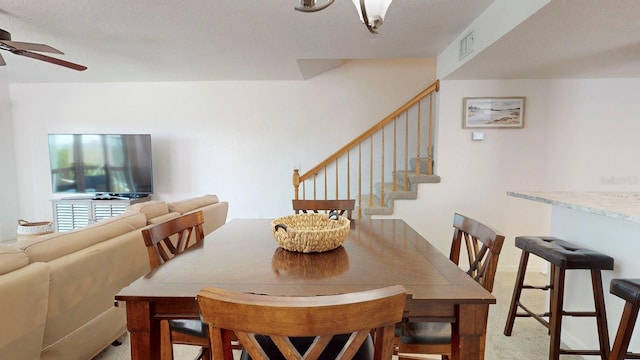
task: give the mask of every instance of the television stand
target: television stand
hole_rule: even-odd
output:
[[[114,196],[108,196],[105,193],[104,196],[82,196],[61,198],[52,200],[54,224],[56,231],[67,231],[83,227],[120,214],[126,211],[131,205],[151,200],[151,196],[133,198]]]

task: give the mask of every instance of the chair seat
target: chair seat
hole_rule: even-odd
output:
[[[401,343],[408,344],[434,345],[437,344],[451,344],[451,324],[444,322],[408,322],[406,321],[402,323],[400,338]]]
[[[173,319],[169,321],[169,325],[171,330],[190,335],[198,337],[207,338],[208,336],[208,327],[205,323],[200,320],[188,319]]]
[[[350,334],[342,334],[340,335],[335,335],[329,343],[318,360],[334,360],[342,349],[348,339]],[[273,341],[267,336],[256,336],[256,339],[268,356],[269,360],[285,360],[285,358],[281,353]],[[374,357],[374,346],[370,335],[362,345],[352,360],[372,360]],[[295,348],[303,355],[313,341],[315,337],[298,337],[290,339]],[[240,360],[252,360],[246,351],[243,350],[241,355]]]
[[[640,279],[612,279],[610,283],[610,293],[619,297],[630,303],[636,305],[640,305]]]
[[[612,257],[603,254],[589,249],[579,247],[569,242],[554,237],[542,236],[518,236],[515,240],[515,246],[525,251],[540,257],[561,268],[568,269],[588,269],[613,270],[614,260]]]

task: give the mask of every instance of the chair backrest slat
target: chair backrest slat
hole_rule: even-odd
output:
[[[464,240],[469,266],[467,273],[478,282],[487,290],[492,292],[499,257],[504,240],[504,235],[492,228],[478,221],[456,213],[453,222],[454,230],[450,258],[454,263],[459,264],[462,240]]]
[[[401,286],[397,285],[380,289],[346,294],[304,297],[292,296],[275,296],[241,293],[210,287],[202,288],[197,297],[203,319],[209,326],[215,359],[224,360],[233,360],[233,355],[229,350],[231,346],[230,337],[227,333],[233,332],[253,360],[268,359],[268,354],[257,339],[258,336],[268,336],[287,360],[313,360],[318,359],[334,335],[351,334],[345,342],[337,358],[347,360],[353,358],[370,334],[375,331],[373,338],[376,359],[391,359],[393,351],[392,340],[394,336],[395,324],[401,321],[406,301],[406,290]],[[315,338],[304,354],[300,354],[290,340],[295,337],[311,337]]]
[[[294,200],[292,202],[293,208],[296,214],[312,212],[313,213],[318,213],[321,211],[331,212],[329,211],[337,211],[339,215],[344,216],[351,220],[352,218],[352,213],[355,208],[355,199],[322,200]]]
[[[181,253],[194,244],[203,241],[204,237],[203,224],[204,221],[202,211],[186,214],[176,218],[163,222],[142,230],[143,237],[148,251],[150,264],[152,270]]]

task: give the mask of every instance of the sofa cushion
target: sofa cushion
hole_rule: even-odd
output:
[[[84,325],[106,313],[111,312],[114,306],[114,297],[117,292],[150,270],[148,255],[140,230],[135,230],[75,252],[50,261],[50,285],[49,307],[43,344],[43,348],[52,356],[58,352],[66,337],[71,336],[84,337],[86,343],[99,340],[104,341],[102,335],[88,340],[86,331],[80,330]],[[124,328],[126,321],[123,312],[120,325]],[[84,343],[81,347],[95,348],[95,346],[88,346]]]
[[[157,224],[176,218],[181,216],[181,214],[177,212],[169,212],[169,213],[159,216],[152,218],[148,218],[148,224]]]
[[[143,227],[147,222],[146,216],[141,213],[124,213],[119,215],[76,230],[65,232],[58,232],[37,237],[20,243],[18,247],[26,252],[31,262],[46,262],[77,251]]]
[[[24,267],[29,264],[29,258],[25,252],[21,250],[11,246],[0,246],[0,275],[5,274],[10,272]]]
[[[0,318],[3,324],[0,328],[0,359],[40,359],[40,355],[42,344],[48,305],[49,283],[49,265],[45,263],[34,263],[0,276]],[[4,265],[5,260],[13,262],[13,255],[4,253],[0,257],[0,266]]]
[[[203,195],[203,196],[182,200],[183,201],[172,202],[168,204],[169,210],[171,212],[179,212],[180,214],[184,214],[193,210],[204,207],[208,205],[215,204],[219,202],[217,195]]]
[[[165,201],[155,200],[147,201],[141,203],[137,203],[130,206],[127,210],[128,212],[143,213],[146,215],[147,219],[151,219],[159,216],[166,215],[169,211],[167,203]]]

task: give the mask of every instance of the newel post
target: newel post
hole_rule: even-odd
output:
[[[292,181],[294,188],[294,199],[297,200],[299,199],[298,193],[300,181],[299,169],[294,169],[293,171]]]

